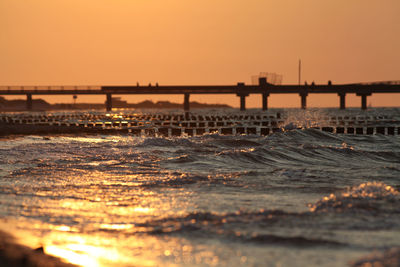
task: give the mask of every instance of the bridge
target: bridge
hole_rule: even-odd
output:
[[[191,94],[236,94],[240,99],[240,110],[246,110],[246,97],[252,94],[258,94],[262,95],[262,110],[268,110],[268,97],[272,94],[298,94],[300,97],[300,105],[302,109],[306,109],[307,105],[307,98],[308,94],[337,94],[340,98],[339,109],[346,109],[346,94],[355,94],[361,97],[361,109],[367,109],[367,97],[375,93],[400,93],[400,81],[389,81],[365,83],[341,84],[334,84],[330,83],[321,85],[312,84],[296,85],[275,85],[268,83],[266,78],[259,78],[259,83],[256,85],[247,85],[243,83],[238,83],[234,85],[166,85],[162,86],[157,84],[145,86],[139,84],[131,86],[0,86],[0,95],[26,95],[27,110],[32,110],[32,95],[106,95],[106,107],[107,111],[111,111],[112,107],[112,96],[117,95],[140,94],[183,94],[184,98],[184,102],[183,106],[185,111],[189,111],[190,107],[189,99]]]

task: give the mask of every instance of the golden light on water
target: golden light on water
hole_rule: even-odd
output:
[[[71,235],[65,234],[67,235],[55,236],[51,236],[46,240],[48,244],[44,246],[45,252],[49,254],[63,259],[70,263],[82,266],[89,267],[111,266],[120,263],[123,265],[136,260],[140,261],[140,265],[147,266],[154,266],[153,262],[142,259],[136,259],[128,256],[129,254],[124,255],[119,252],[118,239],[109,238],[105,236]]]
[[[21,218],[15,222],[15,229],[10,231],[17,234],[18,242],[35,249],[42,246],[45,253],[62,259],[67,262],[81,266],[95,267],[116,266],[170,266],[186,264],[203,263],[216,264],[218,259],[208,245],[195,246],[183,237],[176,237],[168,235],[155,235],[151,233],[157,229],[151,223],[145,226],[147,222],[157,221],[170,216],[175,217],[183,216],[188,207],[192,208],[190,200],[193,193],[176,188],[167,188],[162,190],[175,191],[175,195],[159,193],[157,183],[155,189],[140,186],[146,183],[153,184],[154,174],[142,175],[125,175],[123,180],[117,175],[96,171],[89,173],[83,172],[81,176],[64,177],[61,187],[66,197],[59,198],[53,191],[37,191],[38,196],[55,196],[47,199],[34,200],[37,208],[34,213],[43,216],[44,220],[28,219]],[[160,174],[167,182],[177,178],[167,172]],[[176,223],[171,229],[175,227],[179,230],[180,224]],[[113,164],[111,160],[106,160],[107,164]],[[123,195],[120,190],[125,190]]]
[[[157,266],[158,264],[154,256],[162,253],[157,251],[157,240],[149,236],[142,236],[138,237],[132,236],[128,238],[119,238],[119,235],[114,236],[99,232],[92,234],[81,234],[70,232],[60,232],[55,231],[45,236],[42,240],[45,253],[61,258],[67,262],[81,266],[90,267],[121,266],[129,266],[133,264],[143,266]],[[103,224],[100,228],[106,231],[121,231],[122,235],[124,230],[132,228],[134,225],[113,225]]]
[[[151,213],[155,210],[154,208],[142,207],[134,207],[133,210],[134,212],[143,213]]]
[[[195,259],[191,256],[191,248],[181,243],[181,239],[173,238],[169,240],[148,234],[149,229],[140,225],[149,220],[156,220],[174,212],[174,206],[185,206],[187,193],[184,194],[182,199],[174,198],[166,200],[154,192],[136,188],[138,180],[145,180],[152,178],[134,176],[131,182],[122,183],[113,180],[114,176],[99,180],[99,177],[75,177],[76,184],[82,183],[83,188],[90,183],[90,195],[85,191],[65,191],[77,198],[64,198],[56,202],[50,201],[39,203],[44,211],[51,213],[53,217],[71,217],[75,223],[57,225],[35,222],[34,230],[45,234],[35,239],[41,240],[39,246],[43,246],[45,253],[61,258],[70,263],[82,266],[94,267],[115,266],[129,266],[133,265],[146,266],[159,266],[165,263],[165,259],[172,259],[171,263],[184,261],[189,262]],[[132,188],[132,195],[127,198],[122,196],[116,191],[109,192],[106,188],[113,187],[127,186]],[[203,253],[196,260],[200,260],[207,255]]]
[[[131,236],[127,238],[120,238],[105,234],[87,235],[62,232],[49,234],[44,239],[44,247],[45,253],[64,259],[67,262],[81,266],[90,267],[123,266],[180,266],[183,264],[206,263],[207,265],[214,266],[218,265],[219,259],[209,247],[203,247],[197,252],[193,246],[183,239],[177,238],[160,238],[149,235]],[[125,230],[115,225],[103,225],[112,230]]]
[[[134,227],[134,225],[128,224],[101,224],[100,227],[100,229],[115,230],[123,230],[130,229]]]
[[[81,266],[93,267],[124,266],[178,266],[204,263],[211,266],[218,264],[219,260],[210,246],[202,244],[194,246],[191,242],[183,237],[176,237],[172,235],[155,235],[151,233],[156,229],[151,223],[145,226],[146,222],[161,220],[169,216],[175,217],[184,216],[184,211],[191,205],[190,200],[193,193],[175,188],[162,189],[176,192],[173,196],[158,192],[158,187],[152,190],[139,186],[146,182],[152,183],[153,175],[134,175],[123,182],[116,176],[98,172],[86,175],[64,178],[66,184],[61,187],[67,197],[34,200],[38,214],[42,216],[44,220],[36,219],[20,218],[14,222],[7,221],[7,229],[16,235],[18,242],[35,249],[42,246],[45,253],[62,259],[63,261]],[[176,179],[174,175],[164,174],[165,180]],[[36,195],[45,196],[54,193],[49,191],[40,192]],[[124,195],[120,193],[121,188],[130,192]],[[179,223],[174,223],[171,229],[180,227]],[[10,224],[14,225],[14,229],[9,228]],[[74,186],[68,184],[73,180]]]
[[[59,257],[64,259],[71,263],[78,265],[90,267],[96,267],[100,266],[99,262],[94,258],[89,255],[88,254],[84,249],[76,250],[72,248],[68,248],[68,246],[62,247],[52,246],[48,246],[45,248],[45,252],[51,255]],[[94,249],[93,248],[89,250],[91,250],[93,253]],[[85,254],[81,253],[85,252]]]
[[[54,227],[54,230],[60,231],[64,231],[67,232],[72,231],[72,228],[68,226],[62,225],[64,226],[58,226]]]

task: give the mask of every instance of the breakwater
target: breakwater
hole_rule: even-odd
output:
[[[289,121],[285,114],[277,113],[250,115],[201,115],[193,113],[159,114],[133,114],[92,114],[36,115],[28,114],[0,115],[1,130],[0,134],[25,134],[68,133],[128,134],[138,136],[162,136],[166,137],[177,136],[194,136],[214,133],[224,135],[259,135],[263,136],[279,132],[308,128],[339,134],[374,135],[372,134],[395,135],[400,135],[400,121],[393,117],[385,115],[379,116],[322,116],[316,117],[306,123]]]

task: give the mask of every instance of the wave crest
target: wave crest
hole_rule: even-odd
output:
[[[390,267],[391,266],[395,267],[396,266],[400,266],[400,247],[393,247],[381,253],[375,252],[371,253],[371,254],[366,256],[363,258],[352,263],[351,267],[358,267],[379,266],[386,266]]]
[[[193,142],[184,137],[172,138],[152,137],[145,137],[135,146],[140,147],[147,147],[151,146],[166,147],[187,146],[193,146]]]
[[[391,186],[381,182],[374,182],[363,183],[355,187],[348,188],[346,192],[336,194],[332,194],[320,200],[314,204],[309,205],[311,211],[314,212],[334,211],[341,212],[348,210],[366,210],[371,211],[376,210],[384,204],[388,204],[391,202],[400,202],[400,192]]]

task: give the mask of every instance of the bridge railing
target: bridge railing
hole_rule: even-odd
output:
[[[76,86],[70,86],[66,85],[68,86],[0,86],[0,90],[3,91],[57,91],[62,90],[71,91],[75,90],[75,91],[96,90],[100,90],[101,86],[96,85],[86,86],[88,85]]]
[[[362,85],[381,85],[379,84],[386,85],[400,85],[400,80],[396,80],[392,81],[381,81],[371,82],[359,83]]]

